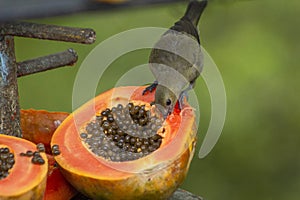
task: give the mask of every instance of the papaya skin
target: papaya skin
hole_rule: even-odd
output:
[[[23,134],[23,138],[33,142],[37,144],[42,142],[45,146],[46,150],[47,153],[51,153],[50,142],[53,134],[56,129],[69,114],[70,113],[64,112],[51,112],[44,110],[39,110],[29,109],[27,110],[22,110],[20,111],[21,121],[20,119],[22,134]]]
[[[45,153],[39,153],[45,161],[44,165],[39,165],[31,163],[31,158],[23,156],[19,156],[21,152],[26,152],[27,150],[36,151],[36,145],[29,141],[19,138],[11,136],[4,135],[0,135],[0,147],[7,147],[14,153],[15,157],[15,163],[8,176],[0,181],[0,200],[26,200],[30,199],[41,200],[43,199],[44,193],[46,186],[47,173],[48,167],[47,158]]]
[[[126,87],[115,88],[101,94],[90,101],[68,116],[55,132],[52,138],[51,145],[57,144],[60,148],[61,154],[54,157],[61,168],[62,173],[69,182],[79,191],[93,199],[165,199],[169,198],[185,179],[191,160],[194,154],[194,149],[196,141],[196,134],[195,115],[193,109],[187,104],[184,105],[183,109],[170,115],[166,120],[166,134],[160,148],[147,156],[134,161],[118,162],[107,161],[102,158],[96,156],[85,147],[80,139],[78,131],[95,116],[96,113],[108,107],[116,106],[119,103],[126,104],[129,100],[144,103],[149,103],[154,101],[154,93],[150,93],[143,96],[141,94],[145,87],[126,86]]]

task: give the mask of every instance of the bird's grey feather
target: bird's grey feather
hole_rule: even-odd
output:
[[[208,1],[191,1],[188,6],[184,16],[172,26],[169,30],[165,32],[157,42],[151,52],[149,59],[149,66],[158,83],[155,95],[155,104],[159,105],[170,113],[173,109],[177,100],[188,84],[193,85],[201,73],[203,66],[203,54],[201,50],[200,41],[197,25],[201,15]],[[173,102],[170,104],[165,102]]]

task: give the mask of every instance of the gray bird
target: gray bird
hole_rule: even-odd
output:
[[[196,80],[199,76],[203,67],[203,55],[201,51],[200,42],[197,26],[201,15],[207,4],[207,0],[203,1],[191,1],[188,5],[187,9],[183,17],[172,26],[169,30],[164,33],[155,45],[151,52],[149,59],[149,66],[156,80],[153,84],[146,88],[143,94],[147,93],[148,91],[152,92],[156,87],[155,94],[155,99],[154,103],[165,119],[173,110],[173,109],[179,99],[179,108],[182,108],[183,97],[187,95],[187,91],[193,88]]]

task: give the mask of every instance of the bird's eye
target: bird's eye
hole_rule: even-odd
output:
[[[166,100],[166,104],[167,106],[171,105],[171,100],[169,99]]]

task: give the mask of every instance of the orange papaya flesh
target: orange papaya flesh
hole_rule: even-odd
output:
[[[52,138],[51,145],[59,145],[61,154],[54,157],[61,168],[63,174],[70,183],[78,190],[84,194],[94,199],[167,199],[179,186],[183,181],[188,170],[191,159],[194,153],[194,149],[196,138],[196,134],[195,115],[193,109],[187,103],[181,111],[176,110],[165,120],[163,140],[159,149],[144,157],[132,161],[114,162],[106,160],[102,157],[96,156],[83,144],[79,135],[80,129],[93,119],[96,114],[107,108],[110,108],[120,103],[126,105],[128,101],[147,105],[154,100],[154,93],[143,95],[141,94],[145,87],[127,86],[112,89],[99,95],[85,104],[70,115],[65,120],[58,128],[55,132]]]
[[[35,144],[27,140],[11,136],[4,135],[0,135],[0,146],[1,148],[5,147],[9,148],[14,155],[15,162],[12,168],[9,172],[9,175],[5,178],[0,180],[0,199],[3,200],[14,199],[18,200],[35,199],[43,199],[44,193],[46,186],[47,173],[48,167],[46,153],[40,152],[41,156],[45,162],[44,164],[36,164],[32,163],[31,158],[27,156],[21,156],[20,154],[28,151],[29,150],[33,152],[37,150]]]
[[[56,129],[69,114],[70,113],[62,112],[51,112],[44,110],[38,110],[30,109],[28,110],[21,110],[21,120],[20,120],[23,137],[23,138],[33,142],[37,144],[42,142],[45,146],[46,150],[47,153],[51,153],[50,142],[53,134]]]
[[[61,173],[52,155],[48,154],[47,155],[48,161],[48,165],[47,182],[46,189],[44,197],[44,200],[65,200],[70,199],[78,193],[65,179]]]

